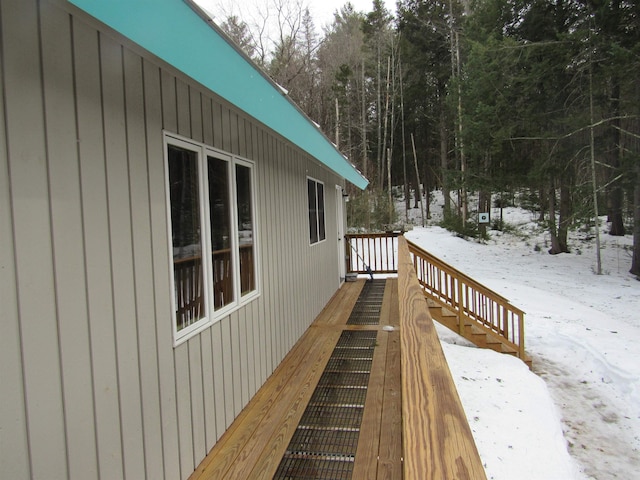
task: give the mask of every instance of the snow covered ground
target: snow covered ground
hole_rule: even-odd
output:
[[[533,374],[518,359],[475,348],[445,328],[438,328],[443,346],[489,478],[498,480],[611,479],[640,479],[640,282],[628,273],[631,261],[631,236],[619,238],[602,235],[603,275],[595,275],[594,241],[586,233],[572,232],[570,242],[572,253],[552,256],[547,253],[550,242],[548,234],[535,224],[533,213],[510,207],[503,214],[513,233],[490,232],[490,240],[483,242],[462,239],[437,226],[415,227],[406,237],[501,294],[526,312],[526,349],[533,359]],[[432,209],[441,213],[441,203],[436,201]],[[420,218],[419,210],[413,209],[410,216]],[[438,223],[434,217],[429,223]]]

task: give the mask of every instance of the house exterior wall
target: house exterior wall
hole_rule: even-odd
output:
[[[0,478],[31,478],[174,479],[188,477],[322,309],[339,285],[335,186],[343,181],[300,150],[211,93],[62,0],[1,0],[0,9],[0,297],[2,308],[2,334],[0,338]],[[255,162],[260,297],[181,344],[173,347],[169,245],[163,146],[163,131],[175,133]],[[326,240],[310,247],[308,230],[307,175],[325,183]]]

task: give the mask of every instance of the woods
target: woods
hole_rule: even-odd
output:
[[[399,0],[393,15],[381,0],[373,0],[369,12],[358,12],[347,2],[326,26],[316,26],[306,4],[300,0],[264,0],[264,6],[249,16],[229,12],[220,24],[255,62],[259,63],[372,183],[365,193],[350,192],[349,221],[353,228],[381,230],[404,220],[395,218],[394,201],[404,197],[406,209],[419,207],[421,186],[425,201],[436,188],[444,193],[444,226],[469,236],[486,236],[485,225],[478,226],[477,215],[505,205],[517,198],[527,202],[550,234],[552,255],[570,251],[567,231],[587,225],[597,238],[597,226],[606,215],[607,234],[617,236],[634,233],[634,246],[629,258],[631,274],[640,274],[640,5],[629,0]],[[502,222],[493,220],[489,228],[502,229]]]

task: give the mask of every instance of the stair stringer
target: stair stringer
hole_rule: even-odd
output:
[[[459,328],[461,315],[450,306],[437,297],[431,295],[426,291],[423,292],[427,301],[432,318],[442,325],[461,336],[480,348],[490,349],[500,353],[518,357],[518,346],[498,334],[480,322],[462,314],[465,323],[463,329]],[[525,359],[521,359],[531,368],[531,358],[525,354]]]

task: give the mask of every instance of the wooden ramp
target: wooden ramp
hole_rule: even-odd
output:
[[[361,292],[370,285],[363,280],[344,284],[264,385],[194,472],[190,479],[236,479],[309,478],[402,479],[402,437],[400,359],[400,338],[398,320],[398,282],[396,278],[382,280],[381,299],[377,306],[367,301],[358,302]],[[352,382],[359,388],[362,380],[344,380],[353,377],[361,377],[366,370],[367,376],[363,407],[355,400],[327,402],[326,390],[333,388],[332,396]],[[352,340],[365,343],[371,352],[370,358],[352,357],[341,345]],[[316,435],[310,441],[307,436],[309,430],[332,433],[333,450],[329,452],[314,444],[324,435]],[[331,413],[347,423],[343,426],[332,424]],[[346,373],[341,365],[366,365]],[[352,313],[364,320],[351,324]],[[368,321],[374,312],[378,317],[375,323]],[[333,471],[330,477],[323,473],[323,468]],[[345,410],[354,415],[345,420]],[[384,326],[394,326],[390,332]]]

